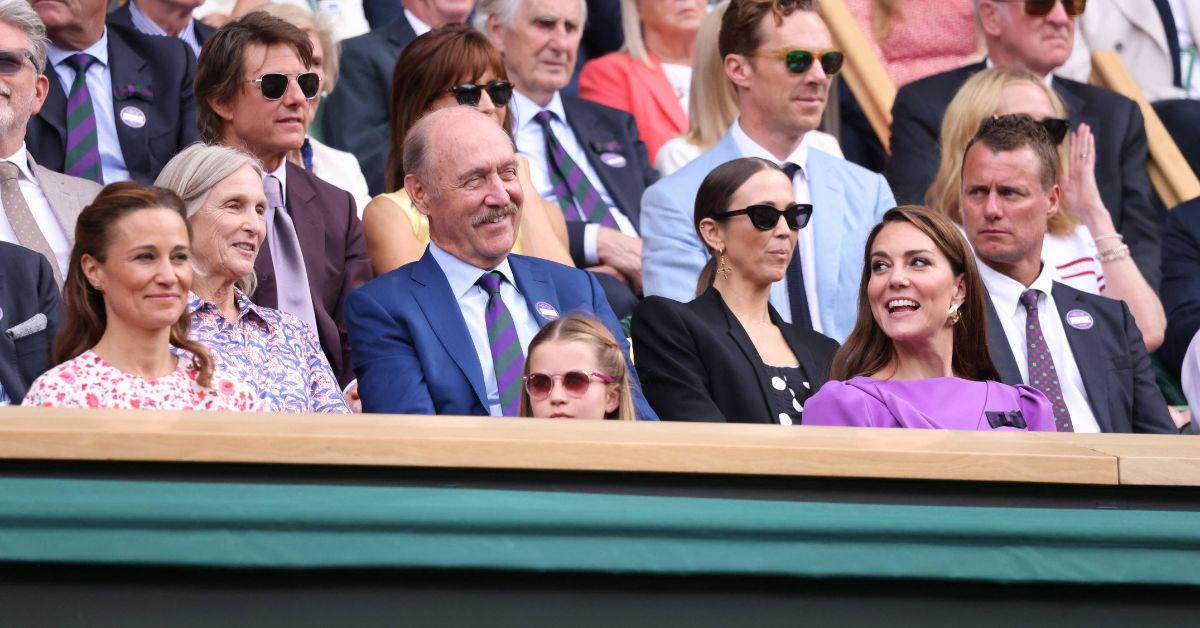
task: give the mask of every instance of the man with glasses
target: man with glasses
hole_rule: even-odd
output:
[[[28,125],[26,140],[30,151],[39,163],[51,169],[106,184],[130,179],[151,184],[167,161],[181,148],[197,140],[193,86],[195,57],[185,43],[178,39],[152,36],[118,26],[105,27],[106,0],[44,0],[32,3],[47,30],[50,41],[46,73],[50,84],[44,105]]]
[[[1096,139],[1096,179],[1101,196],[1138,267],[1150,285],[1156,287],[1159,281],[1160,233],[1163,212],[1151,188],[1145,166],[1148,148],[1142,115],[1134,102],[1113,92],[1051,74],[1066,62],[1072,51],[1076,19],[1084,12],[1085,0],[976,0],[976,16],[988,50],[985,61],[916,81],[900,89],[892,110],[891,144],[892,154],[887,176],[901,203],[921,203],[935,176],[938,163],[938,136],[947,105],[970,76],[990,66],[1024,68],[1045,79],[1065,103],[1072,127],[1087,123]]]
[[[640,234],[640,200],[645,189],[658,178],[630,114],[562,93],[571,80],[588,12],[584,0],[483,0],[475,13],[474,23],[503,54],[507,74],[516,87],[510,106],[517,149],[530,160],[532,181],[541,195],[560,206],[566,218],[570,253],[577,267],[599,270],[598,277],[618,318],[630,315],[642,292],[642,242]]]
[[[865,238],[886,210],[896,205],[884,178],[849,162],[809,147],[806,135],[820,124],[833,75],[842,69],[842,53],[833,49],[831,34],[810,0],[732,0],[722,20],[718,44],[727,76],[735,85],[740,115],[722,139],[711,150],[647,190],[642,202],[646,293],[689,302],[697,292],[697,280],[708,256],[692,225],[695,198],[700,185],[711,169],[738,157],[760,157],[781,165],[792,178],[797,202],[813,205],[812,226],[802,231],[785,279],[773,285],[769,301],[786,321],[843,341],[853,328]]]
[[[361,224],[351,195],[287,161],[286,154],[301,147],[310,117],[306,101],[317,96],[321,81],[311,68],[312,48],[308,36],[296,26],[262,12],[253,12],[220,28],[203,50],[197,70],[196,89],[200,133],[204,141],[238,147],[257,157],[265,167],[264,185],[269,207],[264,217],[268,234],[254,267],[258,280],[255,302],[293,314],[315,330],[331,366],[344,386],[352,380],[343,310],[344,298],[370,278],[370,265],[366,255]]]

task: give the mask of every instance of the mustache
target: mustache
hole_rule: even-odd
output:
[[[483,223],[498,220],[515,214],[518,209],[514,203],[510,203],[504,206],[491,209],[475,216],[472,220],[472,228]]]

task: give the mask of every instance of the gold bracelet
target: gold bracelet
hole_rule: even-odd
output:
[[[1098,256],[1101,263],[1104,263],[1118,261],[1128,258],[1130,253],[1130,249],[1128,245],[1121,244],[1110,249],[1100,252]]]

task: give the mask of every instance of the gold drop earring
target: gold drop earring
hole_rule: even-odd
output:
[[[723,246],[719,251],[720,258],[719,263],[718,271],[721,275],[723,279],[727,281],[729,278],[729,272],[733,269],[728,265],[726,255],[725,257]]]
[[[952,326],[958,323],[961,318],[961,314],[959,310],[960,304],[956,303],[952,304],[948,311],[948,317],[950,322]]]

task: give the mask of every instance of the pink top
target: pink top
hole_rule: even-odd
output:
[[[183,352],[175,371],[163,377],[146,379],[123,372],[90,350],[77,357],[52,368],[34,381],[21,405],[66,408],[145,409],[172,410],[259,411],[261,404],[256,395],[244,384],[214,372],[210,388],[201,387],[196,381],[198,372],[192,368],[190,354]]]
[[[972,0],[898,0],[890,27],[882,41],[876,41],[871,17],[877,0],[846,0],[847,5],[875,51],[884,64],[889,76],[896,87],[945,71],[961,67],[982,58],[974,18]]]

